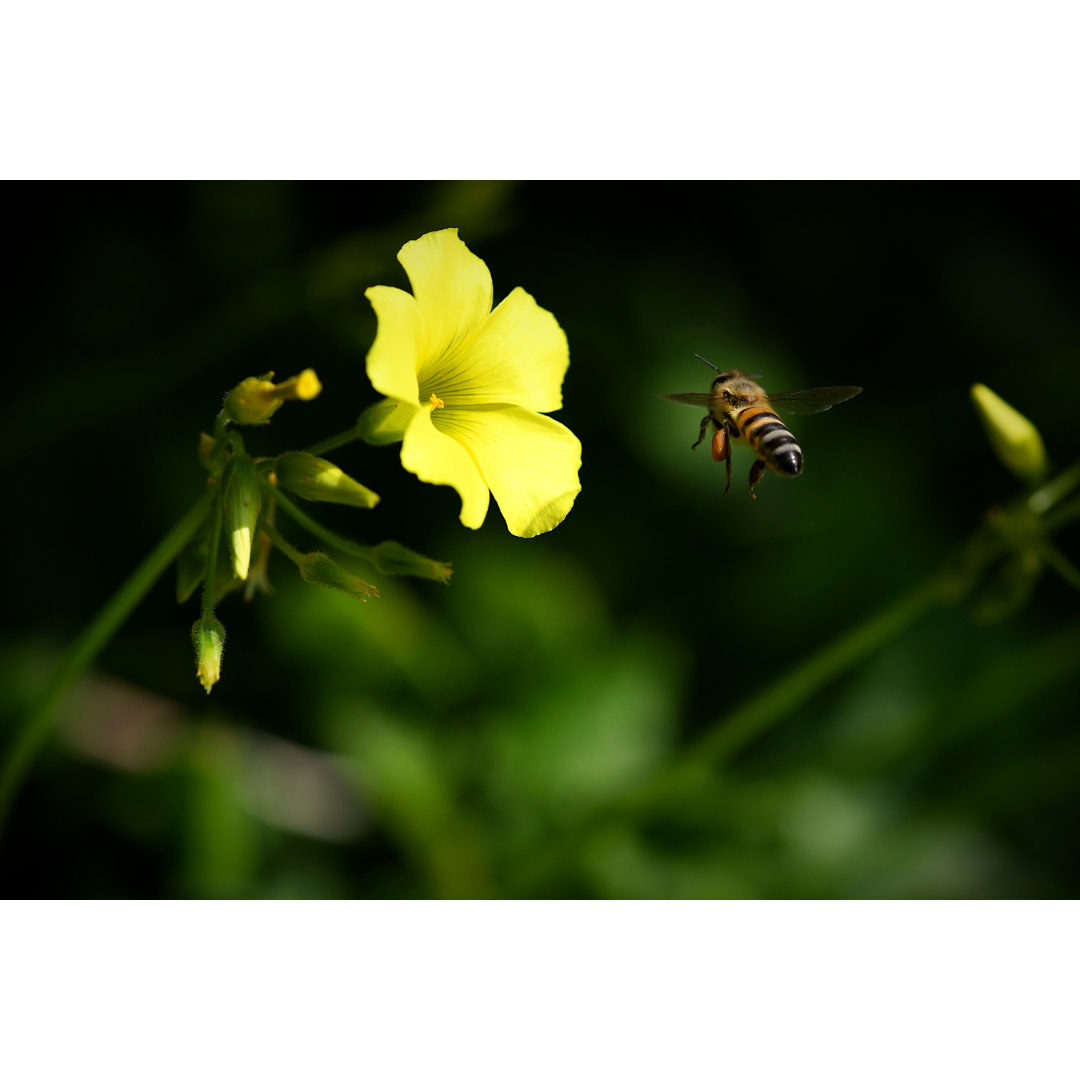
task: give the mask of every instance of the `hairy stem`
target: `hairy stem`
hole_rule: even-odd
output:
[[[22,717],[0,767],[0,831],[4,824],[10,807],[29,768],[51,731],[57,707],[77,681],[85,672],[134,610],[195,534],[205,519],[216,492],[215,488],[209,488],[174,526],[112,596],[67,650],[47,688]]]
[[[344,537],[323,525],[304,511],[277,488],[270,488],[274,500],[286,514],[305,530],[328,545],[348,554],[356,556],[374,564],[375,560],[370,546],[361,544]]]

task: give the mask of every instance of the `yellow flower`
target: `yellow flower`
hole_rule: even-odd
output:
[[[460,519],[469,528],[480,528],[493,494],[512,534],[526,538],[551,530],[566,517],[580,489],[581,444],[569,429],[544,414],[562,407],[561,384],[569,363],[567,339],[554,317],[518,287],[492,311],[492,279],[484,262],[469,251],[454,229],[444,229],[405,244],[398,254],[414,292],[378,285],[365,291],[378,317],[378,333],[367,358],[367,373],[375,389],[387,398],[362,415],[359,430],[371,442],[402,441],[402,465],[425,482],[455,487],[462,500]]]

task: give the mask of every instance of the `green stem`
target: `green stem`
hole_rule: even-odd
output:
[[[1054,570],[1069,584],[1075,589],[1080,590],[1080,572],[1060,551],[1054,544],[1047,540],[1036,543],[1036,551],[1046,564]]]
[[[279,548],[294,564],[299,565],[305,554],[287,542],[276,528],[268,521],[264,521],[261,527],[271,539],[275,546]]]
[[[335,436],[330,437],[308,448],[307,452],[317,456],[327,453],[351,442],[356,441],[360,438],[355,426]]]
[[[1078,462],[1058,474],[1052,479],[1030,494],[1027,499],[1029,508],[1036,514],[1044,514],[1078,486],[1080,486],[1080,462]]]
[[[215,418],[214,431],[214,438],[218,441],[222,440],[227,434],[229,423],[228,417],[223,409]]]
[[[273,498],[284,512],[305,530],[325,543],[343,552],[363,559],[374,564],[376,563],[370,546],[360,544],[343,537],[314,519],[288,498],[277,488],[270,487]]]
[[[214,608],[216,590],[217,572],[216,568],[219,555],[220,541],[223,514],[220,499],[213,508],[213,515],[208,543],[206,569],[203,585],[201,614],[203,618],[213,618]]]
[[[124,622],[199,529],[217,492],[216,488],[209,488],[204,493],[126,580],[67,650],[47,689],[24,715],[0,768],[0,831],[3,827],[12,802],[27,771],[49,735],[58,705],[112,638]]]
[[[264,478],[262,482],[269,495],[279,507],[299,525],[318,539],[341,552],[364,560],[380,572],[391,575],[402,574],[448,583],[451,574],[450,564],[437,561],[410,550],[394,541],[384,541],[374,546],[361,544],[343,537],[326,527],[310,516]]]
[[[671,790],[705,778],[727,762],[740,750],[787,718],[793,717],[808,701],[828,685],[877,651],[935,608],[950,601],[955,596],[955,585],[951,578],[937,576],[859,624],[819,650],[721,719],[650,784],[637,793],[626,805],[637,810],[653,803]]]
[[[1057,531],[1080,518],[1080,497],[1064,503],[1045,514],[1042,520],[1042,528],[1045,533],[1049,534]]]
[[[704,735],[679,754],[661,773],[624,799],[602,809],[574,827],[574,832],[555,839],[549,848],[531,861],[522,880],[514,883],[514,895],[530,894],[537,883],[548,879],[591,838],[611,826],[631,822],[671,794],[705,782],[736,753],[786,719],[793,718],[812,697],[894,639],[935,608],[954,602],[964,583],[956,576],[944,574],[934,577],[812,654],[809,658],[720,719]]]
[[[935,576],[913,592],[874,615],[817,652],[722,719],[654,780],[623,804],[624,808],[642,809],[684,783],[699,782],[727,762],[739,750],[793,714],[813,696],[840,675],[853,668],[936,607],[959,599],[978,580],[985,568],[999,556],[1004,544],[999,536],[979,532],[976,539],[985,541],[972,546],[960,568],[953,573]],[[1073,467],[1037,493],[1039,505],[1053,506],[1080,482],[1080,467]],[[1066,580],[1080,589],[1080,573],[1047,541],[1038,546],[1041,556]]]

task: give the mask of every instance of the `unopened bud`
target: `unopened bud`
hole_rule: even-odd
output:
[[[976,384],[971,387],[971,396],[995,453],[1005,466],[1018,477],[1028,483],[1037,483],[1045,474],[1048,462],[1043,442],[1037,428],[1024,416],[984,385]]]
[[[393,540],[387,540],[367,549],[367,555],[381,573],[392,575],[408,575],[448,583],[452,573],[451,564],[434,560],[413,551]]]
[[[357,435],[366,442],[372,445],[386,445],[401,441],[409,423],[418,410],[406,403],[389,399],[385,399],[369,407],[361,414],[356,425]]]
[[[238,455],[229,462],[224,475],[223,490],[223,503],[224,519],[235,576],[242,580],[247,578],[256,526],[261,506],[261,492],[256,465],[245,455]]]
[[[300,572],[305,581],[338,589],[365,601],[373,596],[378,597],[378,589],[347,571],[322,552],[314,552],[302,557],[299,563]]]
[[[224,410],[229,419],[236,423],[250,425],[267,423],[285,400],[311,400],[321,392],[322,387],[313,369],[306,369],[302,372],[276,385],[271,382],[273,371],[261,377],[250,377],[244,380],[227,395],[224,404]]]
[[[225,631],[223,625],[214,617],[203,617],[195,622],[192,631],[192,638],[195,649],[198,678],[205,691],[209,693],[213,685],[220,679],[222,658],[225,639]]]
[[[275,463],[275,471],[279,484],[286,489],[308,500],[338,503],[363,508],[372,508],[379,502],[379,496],[354,480],[332,463],[305,452],[291,452],[281,456]]]

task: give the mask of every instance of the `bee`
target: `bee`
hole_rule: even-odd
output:
[[[863,388],[855,386],[834,386],[768,395],[755,380],[737,369],[724,372],[698,354],[693,355],[717,372],[709,393],[690,393],[665,395],[668,400],[696,407],[704,406],[708,411],[701,423],[699,436],[692,449],[701,444],[710,425],[715,429],[712,442],[712,454],[715,461],[727,463],[726,496],[731,485],[731,444],[743,438],[757,456],[749,472],[750,497],[755,499],[754,488],[767,468],[787,477],[801,474],[803,463],[802,451],[795,438],[779,417],[773,406],[785,412],[804,415],[822,412],[859,394]]]

